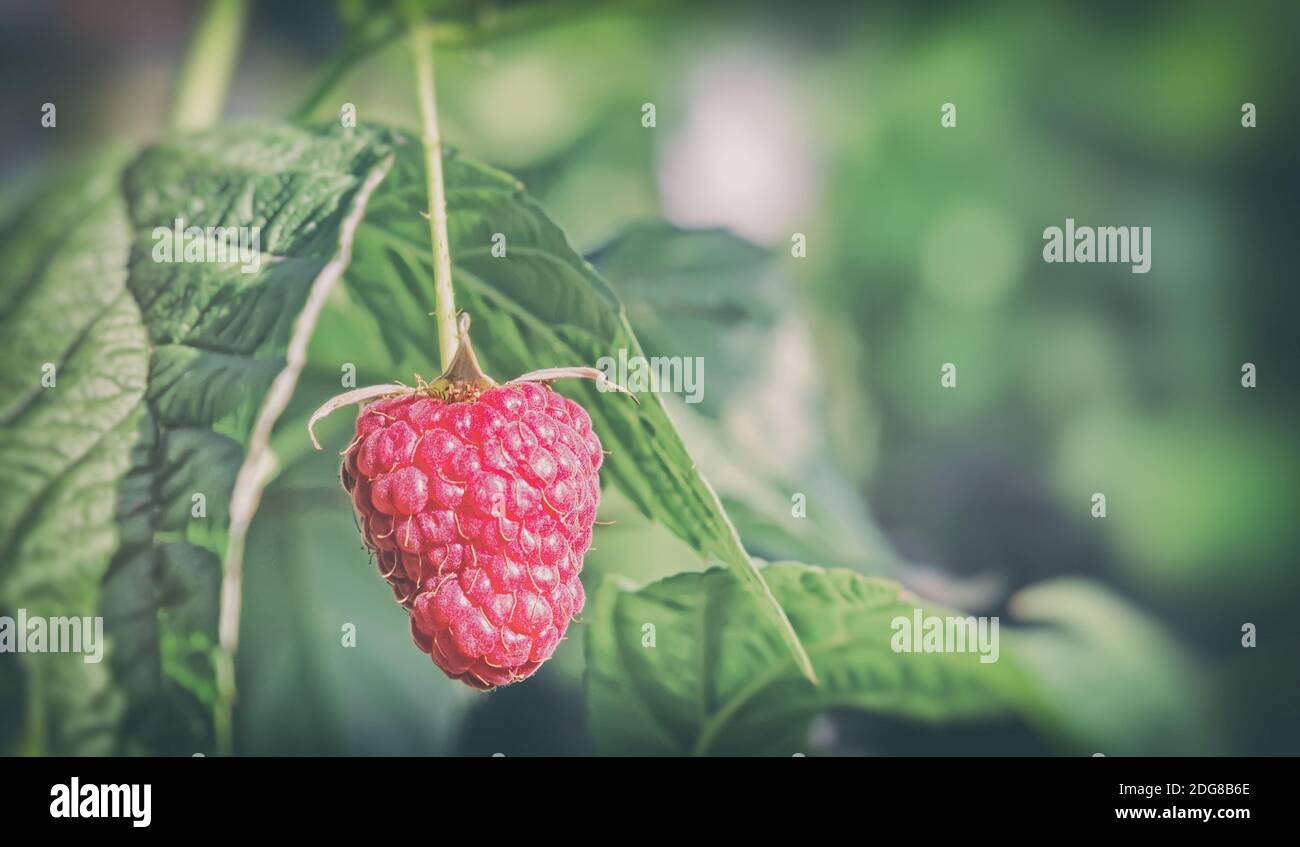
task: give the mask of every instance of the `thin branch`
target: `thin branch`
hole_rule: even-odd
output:
[[[220,116],[237,59],[248,8],[247,0],[209,0],[200,17],[174,93],[170,119],[171,129],[178,131],[198,130],[212,125]]]
[[[430,23],[432,45],[437,48],[463,49],[480,47],[499,38],[542,31],[548,27],[561,25],[598,7],[596,0],[554,0],[545,4],[537,3],[503,12],[496,12],[479,21]],[[307,96],[295,111],[291,120],[299,124],[307,123],[315,112],[354,67],[397,40],[406,31],[401,21],[390,15],[371,17],[357,34],[353,35],[345,46],[331,57]]]
[[[389,156],[369,173],[356,193],[340,226],[338,250],[313,281],[304,307],[295,320],[283,367],[268,390],[250,435],[247,454],[237,473],[231,495],[229,537],[223,563],[216,670],[217,698],[215,709],[217,754],[233,754],[233,709],[236,696],[235,663],[241,614],[243,557],[247,534],[264,489],[276,466],[276,459],[270,447],[270,438],[275,425],[289,403],[307,360],[308,346],[316,324],[330,292],[350,262],[353,238],[371,195],[390,169],[393,159]]]
[[[353,67],[374,53],[380,50],[400,37],[402,31],[391,17],[383,17],[366,23],[361,30],[352,36],[342,50],[335,53],[330,59],[308,95],[296,110],[291,120],[299,125],[308,122],[314,112],[329,96]]]
[[[430,206],[428,217],[433,254],[436,319],[441,365],[444,370],[450,367],[458,346],[456,314],[452,284],[452,270],[447,230],[447,216],[443,169],[441,138],[437,118],[432,55],[433,29],[431,24],[421,23],[411,29],[410,38],[421,121],[421,140],[424,152],[428,199]]]

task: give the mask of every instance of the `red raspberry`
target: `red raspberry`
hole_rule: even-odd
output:
[[[345,454],[341,475],[359,517],[364,543],[377,554],[379,570],[410,614],[414,641],[450,677],[482,690],[526,678],[550,657],[585,600],[579,574],[590,543],[600,495],[598,471],[604,455],[584,409],[541,383],[523,383],[493,387],[452,403],[423,391],[385,398],[361,410],[356,423],[356,438]]]
[[[328,400],[311,416],[306,429],[318,450],[314,425],[338,407],[375,400],[357,418],[355,439],[345,452],[341,476],[358,514],[363,541],[376,554],[379,570],[410,615],[414,641],[447,675],[481,690],[527,678],[550,657],[586,598],[578,575],[590,545],[600,493],[598,473],[604,454],[586,411],[548,386],[553,379],[594,379],[598,386],[635,396],[594,368],[577,366],[535,370],[500,386],[482,372],[469,339],[470,317],[462,312],[457,320],[458,344],[448,368],[433,382],[414,389],[394,383],[349,391]]]

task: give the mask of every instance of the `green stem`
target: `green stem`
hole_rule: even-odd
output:
[[[549,26],[557,26],[596,6],[594,0],[555,0],[546,4],[536,4],[494,14],[489,18],[472,23],[444,22],[431,26],[431,40],[434,48],[470,48],[501,37],[539,31]],[[406,33],[411,25],[404,21],[421,19],[417,8],[406,18],[378,16],[368,20],[343,48],[331,57],[307,96],[293,113],[291,120],[298,124],[306,124],[353,68]]]
[[[296,110],[290,120],[297,124],[306,123],[314,112],[333,90],[351,67],[369,51],[358,42],[349,44],[331,59],[309,95]]]
[[[366,24],[362,31],[352,37],[345,47],[331,58],[307,97],[297,109],[291,119],[295,123],[302,124],[308,122],[313,114],[328,97],[352,68],[373,53],[383,48],[402,34],[392,18],[385,17]]]
[[[170,126],[175,131],[191,131],[211,126],[219,117],[224,104],[238,54],[248,7],[247,0],[209,0],[200,17],[178,80],[171,111]]]
[[[437,119],[432,55],[433,43],[431,24],[420,23],[413,26],[410,32],[410,46],[412,51],[421,124],[421,140],[424,153],[429,207],[428,217],[433,254],[436,319],[441,365],[444,371],[450,367],[458,347],[457,325],[451,272],[451,262],[447,230],[447,216],[442,157],[442,145]]]

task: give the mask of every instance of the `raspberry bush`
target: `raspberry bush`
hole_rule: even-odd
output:
[[[879,638],[888,616],[912,606],[892,582],[792,563],[764,570],[742,542],[786,533],[767,514],[784,511],[787,482],[734,474],[752,501],[738,504],[738,531],[656,395],[637,406],[578,382],[557,394],[551,380],[600,374],[578,366],[621,351],[644,354],[617,294],[514,177],[443,148],[433,118],[431,38],[414,39],[423,127],[418,135],[370,123],[340,127],[328,83],[304,111],[329,120],[217,126],[229,74],[202,67],[181,76],[200,91],[180,91],[172,131],[139,148],[118,147],[63,173],[0,226],[0,251],[10,272],[0,287],[6,409],[0,423],[0,612],[21,608],[43,616],[102,616],[110,649],[103,665],[73,655],[19,656],[0,670],[0,704],[12,709],[0,752],[119,753],[258,752],[277,729],[266,709],[298,726],[329,712],[298,696],[314,667],[337,661],[336,682],[382,711],[392,753],[418,748],[410,726],[455,728],[467,699],[435,673],[410,681],[414,650],[389,650],[405,631],[447,676],[480,690],[527,679],[557,651],[579,612],[587,622],[583,683],[591,738],[607,753],[792,750],[817,711],[847,706],[936,720],[1014,714],[1045,698],[1026,692],[1011,661],[997,680],[978,663],[898,659]],[[602,477],[635,511],[683,543],[661,562],[684,573],[638,589],[582,571],[597,525]],[[266,260],[249,272],[219,262],[155,261],[148,240],[181,220],[201,230],[258,229]],[[608,267],[631,266],[650,283],[637,325],[689,326],[664,281],[694,252],[653,247],[666,269],[606,253]],[[755,269],[737,273],[736,302],[719,307],[718,279],[746,248],[679,286],[680,302],[756,324]],[[354,425],[324,438],[342,453],[341,486],[310,455],[304,432],[334,408],[361,403]],[[357,375],[444,371],[433,383],[378,385],[337,396],[312,417],[309,410],[339,389],[340,364]],[[368,573],[380,611],[371,613],[345,580],[365,570],[367,553],[404,611],[393,609]],[[367,27],[348,54],[358,60],[418,26],[396,16],[375,34]],[[480,370],[454,303],[477,319],[485,360],[497,374],[524,374],[499,386]],[[479,29],[468,21],[437,41],[453,51]],[[328,605],[302,583],[336,579]],[[816,560],[825,548],[775,543]],[[1064,648],[1046,643],[1038,652],[1045,666]],[[390,694],[409,682],[406,714]],[[364,685],[358,668],[389,663]],[[713,369],[725,345],[706,351]],[[233,64],[238,44],[219,50]],[[213,30],[237,40],[238,26]],[[748,356],[730,374],[750,372]]]

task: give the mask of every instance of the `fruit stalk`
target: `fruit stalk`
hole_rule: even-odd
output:
[[[429,205],[428,218],[433,254],[436,320],[441,366],[444,371],[450,367],[458,348],[458,337],[447,226],[447,216],[442,157],[442,143],[437,118],[432,51],[433,47],[432,26],[426,22],[412,25],[410,33],[410,46],[413,56],[417,94],[421,123],[421,140],[424,153]]]
[[[178,131],[190,131],[205,128],[215,123],[223,107],[239,50],[248,8],[247,0],[210,0],[202,12],[181,72],[173,100],[170,119],[171,129]]]

